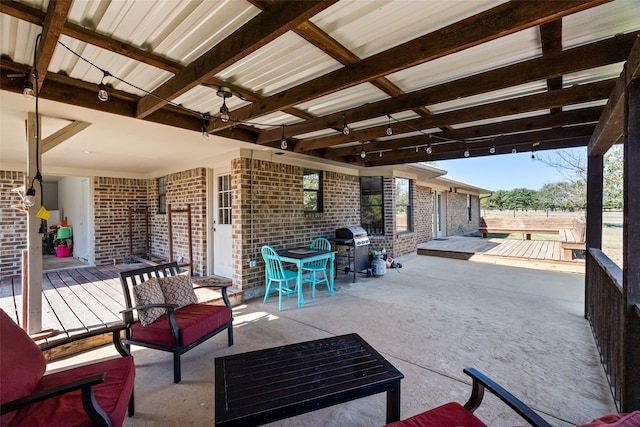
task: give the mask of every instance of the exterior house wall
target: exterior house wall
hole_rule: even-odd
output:
[[[11,207],[11,205],[21,203],[21,199],[19,195],[11,190],[24,185],[24,173],[12,171],[0,171],[0,277],[4,278],[10,276],[19,275],[21,271],[21,252],[27,248],[27,213]]]
[[[96,265],[103,265],[115,262],[122,262],[129,259],[129,208],[136,209],[143,209],[146,205],[146,197],[147,179],[93,177],[94,191],[95,261]],[[140,234],[134,231],[134,239]],[[144,236],[142,240],[144,246]]]
[[[447,199],[447,235],[462,235],[473,232],[478,230],[479,224],[479,197],[471,195],[471,220],[468,219],[467,200],[467,194],[461,193],[449,193]]]
[[[359,204],[352,202],[359,200],[359,177],[328,171],[322,171],[324,203],[322,213],[304,213],[303,208],[303,167],[256,159],[239,158],[232,161],[233,217],[232,232],[233,248],[234,284],[242,287],[245,292],[245,298],[249,299],[264,293],[264,263],[261,256],[260,250],[263,245],[268,244],[278,249],[297,246],[307,246],[315,237],[334,237],[335,229],[359,223]],[[257,266],[253,268],[248,266],[251,259],[257,260]]]
[[[416,235],[416,244],[426,242],[433,239],[433,196],[432,189],[423,185],[415,185],[414,190],[414,228]]]
[[[206,168],[198,168],[171,174],[166,176],[166,192],[167,214],[158,214],[158,190],[157,179],[147,179],[146,196],[146,204],[149,208],[151,243],[151,253],[155,258],[169,259],[169,206],[173,212],[171,216],[173,237],[172,241],[173,251],[171,259],[180,262],[189,262],[189,256],[188,217],[186,211],[189,204],[191,212],[192,241],[191,245],[192,251],[193,274],[201,275],[206,274],[206,251],[207,241],[206,218]]]

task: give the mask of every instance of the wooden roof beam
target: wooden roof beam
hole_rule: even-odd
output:
[[[544,1],[508,2],[415,39],[374,55],[350,65],[274,95],[260,101],[233,111],[233,115],[236,122],[246,121],[308,100],[344,89],[417,65],[538,25],[558,19],[564,16],[608,2],[608,0],[548,2]],[[226,127],[235,125],[227,122]]]
[[[592,43],[497,69],[474,75],[402,95],[357,107],[348,111],[348,118],[353,121],[360,121],[408,110],[420,105],[433,104],[492,91],[533,81],[561,76],[565,74],[619,62],[625,61],[639,33],[635,32]],[[306,121],[308,122],[288,126],[287,131],[292,135],[298,135],[343,125],[343,115],[347,111],[343,111]],[[261,131],[258,140],[259,145],[280,140],[280,129]]]
[[[152,95],[147,95],[142,98],[138,105],[136,116],[142,118],[163,107],[168,101],[178,97],[239,60],[255,51],[336,2],[338,0],[331,0],[315,1],[308,0],[304,1],[286,1],[278,2],[255,17],[242,27],[216,45],[155,90]]]
[[[47,10],[42,27],[42,34],[37,54],[37,63],[33,65],[37,71],[38,79],[38,90],[41,89],[46,76],[48,67],[50,63],[63,27],[66,21],[67,16],[73,0],[58,0],[49,2]]]
[[[477,121],[542,110],[565,105],[577,104],[605,99],[615,83],[614,79],[599,82],[581,85],[554,91],[535,94],[463,109],[450,111],[433,115],[429,117],[410,120],[403,122],[407,127],[407,132],[416,129],[428,130],[454,124],[469,123]],[[376,139],[385,135],[386,125],[357,130],[353,130],[349,135],[339,135],[301,141],[296,145],[296,151],[308,151],[316,149],[326,148],[339,144]]]
[[[590,155],[604,155],[609,149],[614,144],[622,137],[624,130],[624,109],[627,87],[632,80],[640,77],[640,37],[638,37],[632,48],[625,66],[610,95],[597,127],[590,140],[588,154]]]

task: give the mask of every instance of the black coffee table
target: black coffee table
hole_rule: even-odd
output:
[[[386,391],[387,395],[387,423],[400,420],[400,381],[404,376],[356,333],[223,357],[215,358],[215,426],[248,426],[264,424]]]

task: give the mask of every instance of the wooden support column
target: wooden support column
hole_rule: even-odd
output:
[[[587,251],[591,248],[601,249],[602,243],[602,220],[603,216],[602,212],[603,204],[603,175],[604,157],[602,154],[588,155],[587,182],[587,201],[586,224],[586,245]],[[589,296],[588,281],[588,277],[585,275],[585,319],[588,318]],[[587,255],[586,260],[586,271],[590,271],[588,264],[593,261],[591,257]]]
[[[640,78],[634,78],[627,87],[625,113],[624,179],[623,189],[624,195],[623,263],[624,323],[624,341],[623,358],[624,380],[622,396],[622,412],[630,412],[640,409],[640,316],[635,310],[635,306],[640,304],[640,241]]]
[[[42,237],[39,232],[41,221],[36,215],[41,206],[41,187],[36,180],[33,184],[36,191],[35,202],[28,210],[27,238],[28,248],[28,319],[27,330],[29,334],[36,334],[42,332]],[[27,120],[27,139],[28,143],[27,158],[28,173],[29,179],[26,189],[29,188],[37,172],[37,162],[41,162],[41,153],[36,148],[36,117],[35,113],[29,113]]]

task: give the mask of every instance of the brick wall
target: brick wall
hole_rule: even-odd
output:
[[[120,263],[129,260],[129,208],[136,209],[143,209],[146,205],[147,180],[141,179],[94,177],[94,211],[95,233],[95,265],[102,265],[111,263],[115,260]],[[136,229],[133,234],[134,240],[134,252],[140,251],[139,255],[144,255],[144,228],[141,221],[137,220],[140,216],[135,216]]]
[[[246,298],[256,297],[264,285],[264,266],[260,252],[261,245],[268,244],[277,249],[296,246],[306,246],[317,236],[334,236],[335,229],[359,223],[359,177],[327,171],[323,171],[323,180],[324,208],[322,213],[303,213],[303,167],[247,158],[239,158],[232,161],[233,215],[233,262],[234,272],[233,283],[244,288]],[[257,267],[251,269],[248,262],[252,258],[258,260]]]
[[[27,213],[10,207],[11,205],[21,203],[21,199],[19,195],[11,190],[24,185],[24,175],[22,172],[8,171],[0,171],[0,278],[6,278],[12,276],[19,275],[21,271],[21,256],[22,250],[27,249]]]
[[[472,211],[471,221],[468,220],[467,213],[467,195],[462,193],[448,193],[447,198],[447,235],[463,235],[477,230],[479,225],[479,219],[478,215],[479,209],[479,200],[478,196],[471,196],[471,213]]]
[[[158,192],[157,179],[148,179],[146,191],[151,227],[151,252],[153,256],[165,259],[169,259],[169,206],[173,211],[171,217],[173,238],[172,243],[173,249],[172,260],[189,262],[189,251],[188,214],[185,212],[189,204],[191,211],[191,236],[192,258],[194,274],[206,274],[206,248],[207,242],[206,223],[206,169],[198,168],[172,174],[166,176],[166,192],[167,214],[158,214]]]
[[[429,241],[433,239],[433,199],[432,188],[423,186],[417,185],[414,188],[414,219],[416,238],[416,243],[421,243]]]

